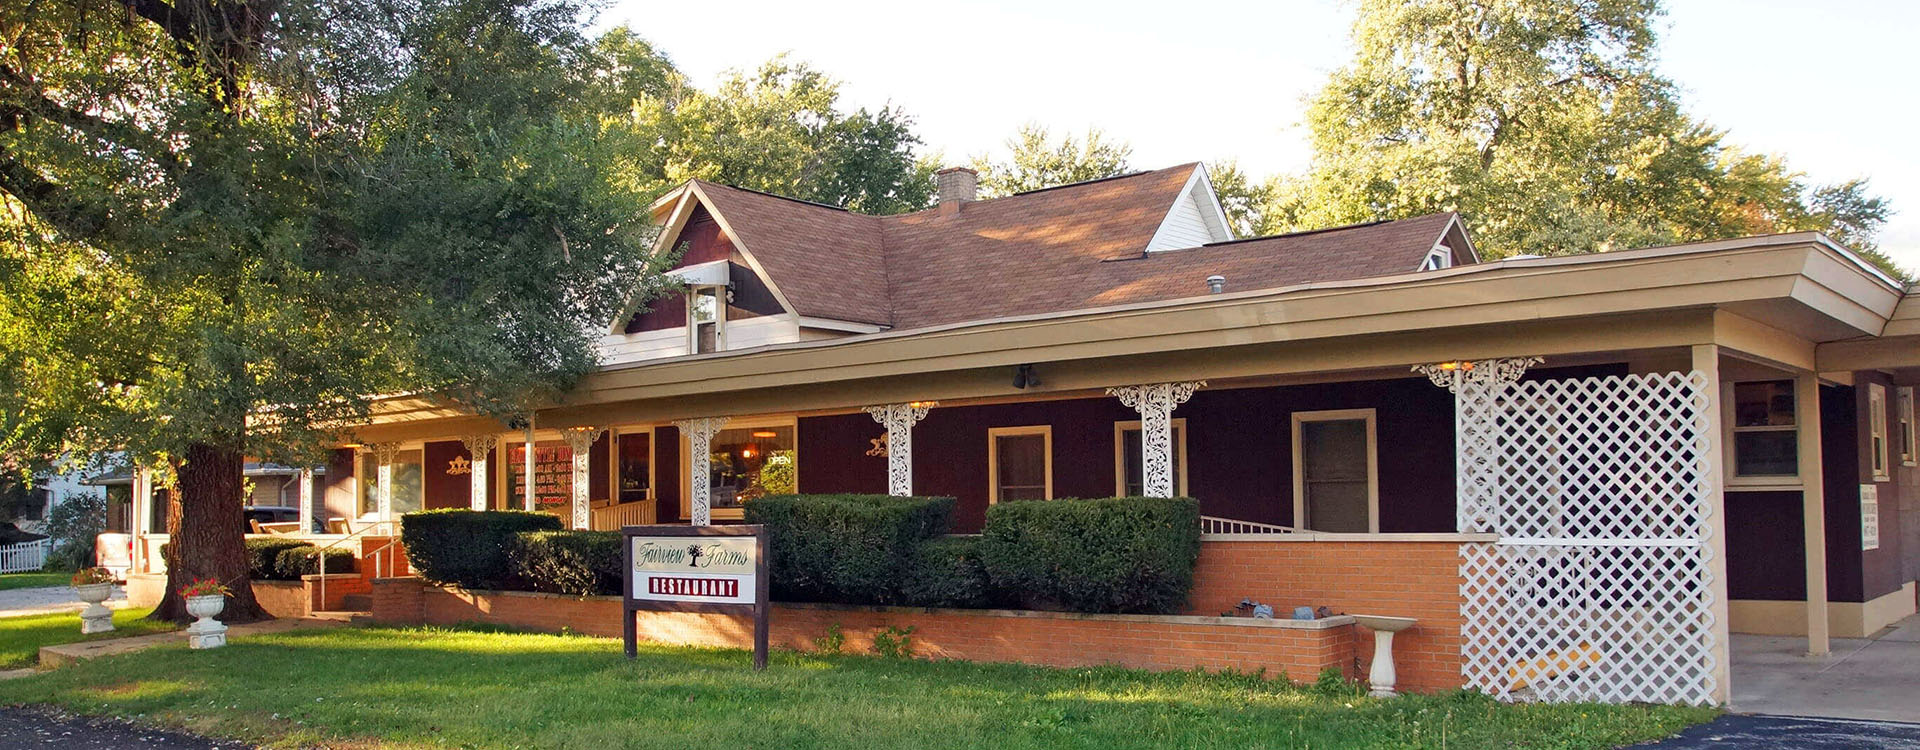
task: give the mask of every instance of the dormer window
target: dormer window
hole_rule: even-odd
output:
[[[725,299],[726,286],[697,286],[689,289],[689,296],[687,329],[689,340],[689,353],[696,354],[715,352],[724,348]]]
[[[1436,245],[1427,255],[1418,269],[1422,271],[1441,270],[1452,266],[1452,250],[1445,245]]]

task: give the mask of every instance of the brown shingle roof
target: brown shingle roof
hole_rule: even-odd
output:
[[[698,183],[716,212],[801,315],[885,325],[898,329],[1197,296],[1207,293],[1206,276],[1223,275],[1232,292],[1412,272],[1448,230],[1453,213],[1150,253],[1143,251],[1198,165],[1188,165],[1062,187],[897,216],[877,217],[712,183]]]

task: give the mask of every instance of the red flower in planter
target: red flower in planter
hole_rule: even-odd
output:
[[[183,598],[215,595],[232,596],[231,590],[216,578],[196,578],[190,583],[179,588],[177,592]]]

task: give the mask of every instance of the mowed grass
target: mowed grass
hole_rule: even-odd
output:
[[[25,588],[32,588],[58,586],[65,586],[70,584],[71,574],[60,572],[26,572],[0,575],[0,591]]]
[[[143,619],[152,609],[116,609],[113,618],[116,630],[105,633],[82,635],[80,631],[81,623],[78,612],[0,618],[0,670],[31,666],[37,663],[39,649],[44,646],[162,632],[177,629],[173,624],[150,621]]]
[[[1661,737],[1714,715],[1712,710],[1640,706],[1502,705],[1472,694],[1369,700],[1348,687],[1302,688],[1246,675],[1147,673],[1114,668],[1064,669],[774,652],[768,671],[754,673],[747,651],[643,646],[637,662],[624,659],[617,639],[437,629],[338,628],[235,639],[227,648],[199,653],[172,645],[0,683],[0,704],[51,704],[82,713],[116,715],[277,746],[346,745],[357,747],[610,748],[1101,748],[1606,748]]]

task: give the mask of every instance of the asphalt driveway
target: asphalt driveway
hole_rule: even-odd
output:
[[[1729,715],[1708,723],[1689,728],[1675,737],[1658,742],[1634,746],[1635,750],[1920,750],[1920,724],[1857,721],[1768,716]]]
[[[78,599],[70,586],[25,588],[0,591],[0,617],[6,617],[78,611],[86,606]],[[124,587],[117,584],[105,606],[116,609],[126,606]]]

